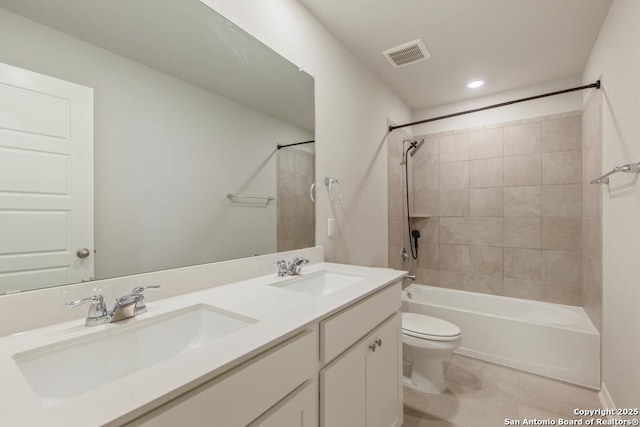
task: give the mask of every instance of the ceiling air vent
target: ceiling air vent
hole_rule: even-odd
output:
[[[392,65],[397,68],[413,64],[427,59],[431,56],[424,43],[421,39],[415,40],[387,50],[383,51],[383,55],[387,58]]]

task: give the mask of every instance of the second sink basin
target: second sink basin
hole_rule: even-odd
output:
[[[155,364],[210,344],[222,337],[257,322],[252,319],[202,304],[131,324],[116,325],[104,331],[14,355],[15,361],[32,388],[46,406],[51,406],[59,402],[131,374]]]
[[[272,284],[274,286],[289,290],[322,296],[330,294],[364,280],[364,277],[323,271],[320,272],[301,275],[297,278],[282,283]]]

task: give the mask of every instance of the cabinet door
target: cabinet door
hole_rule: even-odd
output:
[[[302,386],[260,418],[250,425],[250,427],[318,427],[318,404],[317,383],[314,381],[309,381]]]
[[[366,385],[367,427],[387,427],[400,426],[402,422],[402,353],[401,316],[397,314],[372,333],[366,343],[373,343],[374,347],[367,346],[366,359]]]
[[[365,362],[367,343],[363,341],[322,370],[320,375],[321,383],[320,391],[321,427],[366,427],[366,367]]]

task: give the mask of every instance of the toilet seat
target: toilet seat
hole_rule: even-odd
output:
[[[453,341],[459,339],[461,334],[460,330],[456,325],[441,319],[426,315],[414,313],[402,313],[402,330],[403,334],[420,339],[436,341]]]

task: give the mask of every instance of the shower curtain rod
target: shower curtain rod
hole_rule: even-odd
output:
[[[278,144],[277,147],[278,150],[282,148],[299,145],[313,143],[316,141],[314,140],[311,140],[307,141],[295,143],[283,145]]]
[[[562,94],[592,88],[600,89],[601,84],[599,79],[595,83],[563,90],[551,92],[539,95],[509,101],[469,110],[459,112],[431,118],[395,126],[389,125],[389,132],[402,128],[419,124],[422,124],[435,121],[459,116],[491,109],[497,108],[514,104]]]

